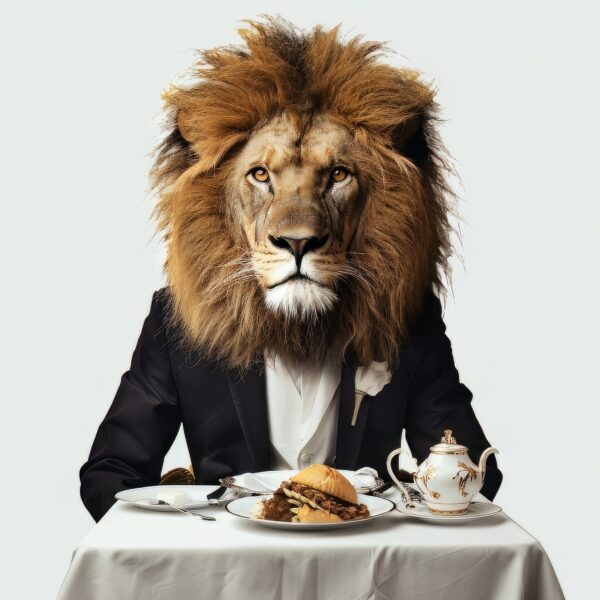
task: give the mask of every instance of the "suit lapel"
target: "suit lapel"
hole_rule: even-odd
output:
[[[269,439],[268,412],[267,414],[264,370],[261,374],[254,367],[241,377],[233,373],[227,373],[229,387],[250,455],[257,471],[270,470],[271,462]]]
[[[370,400],[368,396],[364,397],[355,427],[351,425],[353,415],[355,399],[355,377],[356,369],[343,366],[342,371],[338,425],[335,466],[336,468],[353,470],[357,468],[358,456],[364,434]]]

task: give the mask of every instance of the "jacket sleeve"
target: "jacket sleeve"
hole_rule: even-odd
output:
[[[159,294],[167,288],[163,288],[153,293],[149,314],[145,319],[129,368],[122,376],[114,399],[95,436],[88,459],[80,469],[80,494],[84,505],[97,522],[115,502],[114,495],[120,490],[158,484],[165,455],[176,437],[181,421],[176,389],[172,375],[166,337],[162,320],[162,306]]]
[[[477,464],[481,454],[490,444],[486,438],[471,405],[472,393],[459,379],[459,374],[455,367],[450,340],[445,334],[446,327],[443,321],[440,300],[431,292],[427,292],[422,315],[415,333],[413,351],[409,367],[409,395],[406,420],[406,437],[412,452],[419,463],[429,455],[429,448],[440,441],[445,429],[451,429],[458,442],[468,447],[471,459]],[[502,473],[498,468],[495,456],[491,455],[487,461],[484,483],[481,493],[492,501],[502,483]]]

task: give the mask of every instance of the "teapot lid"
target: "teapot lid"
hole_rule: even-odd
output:
[[[467,452],[468,448],[463,445],[457,444],[456,439],[452,435],[452,430],[444,430],[444,434],[439,443],[429,448],[431,452],[437,454],[463,454]]]

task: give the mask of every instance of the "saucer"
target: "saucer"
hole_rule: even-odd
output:
[[[425,503],[419,503],[415,504],[414,508],[408,508],[402,503],[397,503],[397,510],[402,513],[428,522],[440,524],[465,524],[494,515],[502,511],[501,507],[490,502],[471,502],[467,513],[460,515],[442,515],[431,513]]]

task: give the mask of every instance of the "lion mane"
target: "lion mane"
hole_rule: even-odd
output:
[[[447,153],[434,127],[439,119],[434,89],[420,79],[419,72],[382,63],[378,58],[388,50],[385,42],[363,41],[361,35],[344,42],[339,37],[339,25],[327,31],[319,24],[306,33],[282,18],[267,17],[263,22],[245,19],[250,28],[237,30],[246,45],[203,49],[192,71],[193,81],[184,86],[173,86],[164,94],[168,132],[157,150],[151,176],[158,198],[153,214],[168,249],[164,269],[168,280],[165,324],[185,350],[241,371],[264,363],[264,350],[279,352],[284,358],[320,362],[332,348],[339,351],[347,365],[367,365],[374,359],[394,364],[422,307],[425,291],[432,290],[443,296],[450,273],[448,261],[451,252],[449,216],[455,196],[444,175],[451,170]],[[341,278],[337,290],[340,301],[334,310],[305,321],[285,318],[268,310],[256,279],[246,269],[248,250],[233,237],[227,185],[231,159],[258,128],[284,110],[301,125],[320,112],[345,125],[369,157],[362,174],[368,183],[368,194],[357,236],[347,258],[358,275]]]

